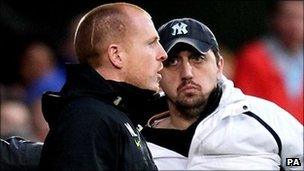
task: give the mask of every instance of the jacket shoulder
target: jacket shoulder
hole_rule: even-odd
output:
[[[86,117],[90,117],[102,119],[113,119],[114,115],[116,119],[123,116],[124,113],[118,109],[114,106],[101,100],[90,97],[84,97],[72,101],[68,103],[63,112],[66,113],[70,113],[78,115],[86,115]]]

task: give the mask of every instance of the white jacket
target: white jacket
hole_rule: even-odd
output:
[[[176,152],[171,150],[157,145],[149,142],[147,142],[148,147],[152,153],[153,159],[156,165],[159,170],[186,170],[187,168],[187,158],[184,156]]]
[[[186,168],[190,170],[279,170],[281,165],[286,170],[296,169],[297,170],[303,170],[303,125],[298,122],[293,116],[273,103],[259,98],[244,95],[240,89],[235,88],[230,80],[223,78],[223,93],[219,105],[216,110],[200,122],[197,127],[190,146]],[[162,164],[166,160],[170,161],[172,156],[168,155],[167,149],[163,148],[160,150],[150,144],[149,147],[157,165],[159,158],[162,158]],[[286,158],[295,158],[299,159],[301,166],[286,166]],[[177,168],[173,165],[158,165],[159,170],[178,169],[183,170],[184,166]],[[179,164],[186,160],[181,158]],[[297,160],[296,162],[292,164],[297,164]]]

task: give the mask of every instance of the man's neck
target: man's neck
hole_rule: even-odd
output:
[[[186,119],[183,117],[181,117],[187,114],[181,113],[181,111],[178,111],[174,105],[169,105],[169,110],[170,114],[169,121],[170,124],[173,128],[181,130],[185,130],[186,129],[198,119],[194,117],[190,119],[191,118]]]
[[[101,76],[107,80],[110,80],[118,82],[124,82],[124,79],[122,78],[122,74],[120,73],[116,70],[110,67],[102,66],[104,67],[98,66],[100,67],[93,67]]]

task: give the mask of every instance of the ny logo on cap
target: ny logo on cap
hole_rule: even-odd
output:
[[[181,22],[182,23],[178,23],[173,26],[172,27],[173,30],[172,35],[180,34],[184,34],[188,33],[188,30],[186,29],[187,25],[186,24]]]

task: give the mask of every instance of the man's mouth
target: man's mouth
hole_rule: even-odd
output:
[[[196,85],[189,83],[184,85],[179,86],[177,90],[178,92],[189,91],[194,90],[198,90],[198,87]]]
[[[179,88],[180,89],[176,90],[180,92],[190,90],[197,89],[197,87],[191,84],[186,84],[188,85],[185,85]]]

